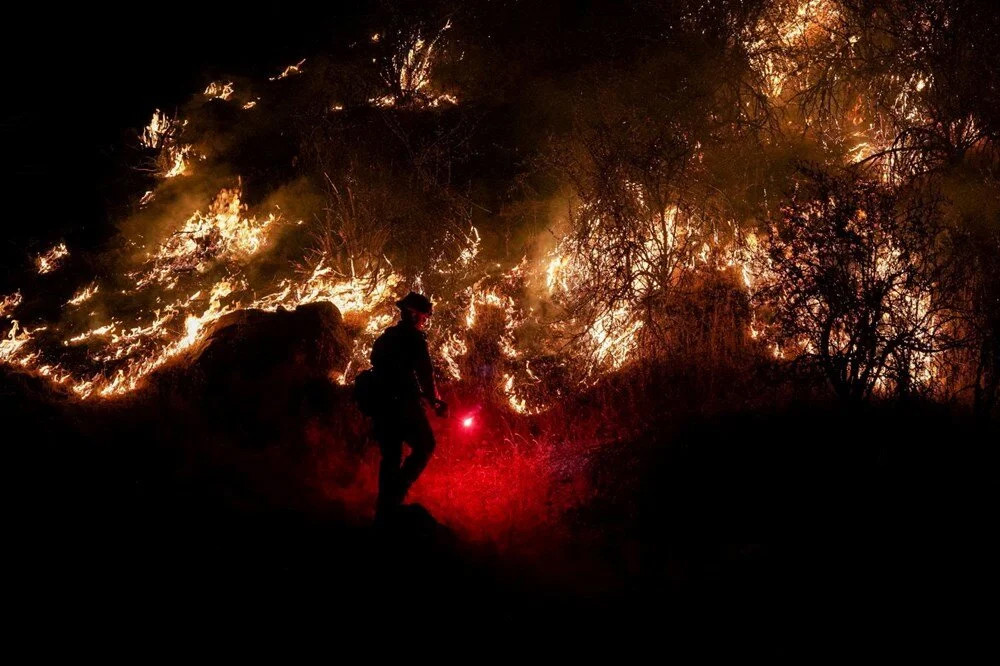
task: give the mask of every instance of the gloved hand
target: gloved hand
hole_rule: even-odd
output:
[[[434,412],[438,417],[443,418],[447,417],[448,413],[448,405],[443,400],[439,399],[434,399],[433,404]]]

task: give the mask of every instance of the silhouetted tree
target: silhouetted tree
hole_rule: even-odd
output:
[[[958,288],[958,296],[962,305],[964,318],[962,322],[967,344],[964,366],[961,362],[955,372],[962,383],[960,390],[972,389],[974,411],[977,417],[987,420],[1000,401],[1000,277],[1000,227],[994,219],[991,225],[982,227],[969,224],[961,228],[959,236],[959,265],[963,278]]]
[[[900,394],[912,393],[927,384],[935,374],[934,355],[959,343],[954,331],[958,316],[953,304],[954,288],[950,263],[951,239],[940,220],[935,198],[924,192],[900,192],[880,183],[861,180],[850,174],[836,176],[816,170],[805,170],[779,224],[775,224],[761,257],[762,280],[754,296],[764,308],[771,341],[798,356],[798,361],[817,364],[839,397],[853,401],[868,398],[877,387]]]

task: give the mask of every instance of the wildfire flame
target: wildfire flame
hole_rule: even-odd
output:
[[[479,230],[469,224],[449,237],[425,274],[414,277],[383,268],[355,274],[353,259],[323,254],[301,261],[296,272],[277,270],[265,280],[256,271],[281,234],[303,222],[285,220],[279,210],[251,210],[244,202],[240,184],[220,191],[210,203],[184,208],[167,235],[124,271],[131,283],[122,289],[105,274],[82,285],[65,304],[70,325],[26,327],[14,320],[0,343],[0,359],[68,387],[81,398],[119,396],[140,387],[147,376],[197,344],[219,318],[247,307],[269,311],[328,301],[361,324],[350,363],[340,382],[365,364],[374,337],[393,320],[392,302],[409,286],[446,285],[447,298],[441,298],[444,326],[433,338],[448,377],[469,382],[484,375],[513,412],[534,413],[546,406],[532,394],[545,367],[536,361],[542,356],[557,358],[556,363],[576,362],[591,381],[636,362],[656,328],[647,317],[649,298],[694,271],[729,270],[747,292],[775,277],[767,262],[766,241],[752,234],[739,238],[736,222],[718,213],[694,214],[677,202],[654,210],[636,183],[625,182],[626,203],[639,212],[636,224],[629,226],[632,274],[620,284],[621,296],[608,303],[581,302],[578,296],[615,273],[610,216],[602,217],[594,200],[580,202],[574,213],[587,224],[587,234],[562,233],[550,250],[535,252],[508,269],[486,262]],[[811,63],[787,56],[833,40],[850,52],[860,38],[836,32],[839,11],[834,0],[806,0],[789,4],[751,29],[744,44],[770,104],[785,112],[808,81]],[[887,151],[899,133],[894,123],[926,124],[930,117],[921,100],[937,88],[929,73],[898,78],[900,92],[892,102],[892,122],[872,111],[871,90],[853,96],[824,136],[840,164],[861,164]],[[438,90],[433,80],[434,59],[444,52],[440,39],[451,27],[450,20],[433,36],[374,33],[372,50],[387,48],[399,36],[399,49],[386,55],[381,94],[367,101],[377,107],[432,108],[460,103],[455,95]],[[192,137],[196,125],[156,109],[140,137],[141,146],[157,155],[150,172],[165,180],[192,174],[191,159],[205,160],[211,144]],[[770,342],[766,317],[753,315],[746,334],[775,358],[789,358],[806,349],[808,341]],[[930,319],[927,295],[908,292],[905,285],[893,285],[893,303],[912,319]],[[488,335],[497,368],[468,370],[477,335]],[[909,362],[915,382],[931,382],[937,373],[932,353],[915,353]],[[56,271],[70,251],[61,243],[35,259],[38,274]],[[204,88],[203,97],[227,101],[236,93],[233,81],[217,81]],[[11,318],[23,300],[20,290],[0,300],[0,317]],[[882,162],[880,176],[889,183],[902,169],[891,155]],[[961,140],[972,141],[979,130],[973,121],[952,128]],[[276,82],[303,73],[304,58],[270,79]],[[78,352],[83,361],[66,361],[51,352],[49,337],[68,355]],[[890,254],[878,258],[881,279],[900,258]],[[86,323],[79,305],[97,300],[102,304]],[[180,189],[198,178],[163,185],[163,200],[170,200],[167,188]],[[834,345],[849,345],[842,330],[832,333]],[[139,206],[150,204],[159,189],[143,193]],[[330,112],[344,111],[343,104],[324,98]],[[243,103],[244,111],[257,107],[259,98]],[[813,118],[802,119],[805,130],[819,123]],[[482,333],[498,314],[502,323]],[[697,160],[708,150],[697,144]]]
[[[186,145],[182,146],[167,146],[169,168],[162,174],[164,178],[172,178],[186,173],[188,169],[188,160],[191,150],[191,146]]]
[[[14,320],[5,338],[0,340],[0,360],[7,362],[17,362],[23,366],[31,364],[35,357],[27,356],[19,357],[19,352],[31,339],[31,331],[22,330],[18,321]]]
[[[173,178],[187,172],[189,158],[192,151],[192,146],[177,143],[179,136],[187,121],[181,121],[176,118],[172,118],[157,109],[140,137],[141,144],[148,149],[160,151],[161,166],[158,174],[164,178]],[[152,193],[147,192],[141,203],[147,203],[152,197]]]
[[[153,282],[167,283],[179,273],[192,271],[205,272],[213,262],[244,259],[257,253],[266,242],[268,231],[280,218],[273,212],[266,218],[259,220],[255,217],[244,217],[240,189],[222,190],[206,212],[197,211],[176,231],[168,239],[151,258],[152,266],[136,280],[139,289]]]
[[[16,292],[0,299],[0,317],[9,317],[15,311],[22,301],[23,298],[19,290]]]
[[[50,273],[58,269],[61,265],[63,259],[69,255],[69,251],[67,247],[64,243],[60,243],[36,258],[36,266],[38,274],[42,275]]]
[[[142,145],[153,150],[159,148],[166,138],[171,135],[176,131],[177,125],[176,121],[165,114],[158,109],[156,109],[153,114],[150,123],[146,126],[140,138]]]
[[[302,59],[297,63],[286,67],[281,73],[274,77],[270,77],[269,81],[275,81],[285,79],[292,76],[300,74],[302,71],[302,67],[306,61],[306,59]]]
[[[391,56],[390,63],[391,79],[387,77],[385,82],[394,92],[370,99],[369,103],[384,108],[393,107],[400,103],[423,104],[432,107],[458,104],[458,99],[454,95],[446,93],[435,93],[431,91],[431,72],[434,60],[435,48],[441,38],[451,27],[450,19],[431,40],[425,40],[418,32],[405,42],[409,45],[405,52],[396,53]],[[377,43],[381,40],[373,38],[372,42]]]
[[[230,99],[234,92],[234,83],[230,81],[226,83],[214,82],[210,83],[205,89],[203,94],[207,97],[226,101]]]

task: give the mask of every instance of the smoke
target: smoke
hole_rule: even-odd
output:
[[[684,3],[667,11],[643,5],[613,13],[494,6],[465,9],[445,3],[422,9],[385,8],[357,25],[350,39],[325,53],[305,52],[257,77],[214,72],[177,109],[150,110],[150,125],[134,131],[132,162],[138,185],[128,196],[129,213],[116,220],[118,235],[98,252],[70,247],[70,259],[87,256],[90,272],[66,271],[77,280],[42,317],[28,284],[21,286],[20,335],[31,337],[6,359],[28,369],[48,366],[83,395],[124,392],[205,334],[217,318],[244,308],[274,309],[327,299],[341,307],[358,336],[352,371],[365,361],[367,342],[391,317],[394,296],[410,288],[425,291],[438,300],[434,343],[452,380],[480,377],[482,391],[500,396],[514,411],[542,410],[569,380],[591,383],[648,355],[683,354],[688,341],[710,339],[697,317],[733,322],[732,344],[762,330],[698,302],[707,295],[749,290],[750,235],[780,225],[792,178],[802,161],[903,187],[958,155],[989,163],[987,120],[936,103],[938,90],[956,85],[924,41],[925,24],[901,21],[905,30],[892,45],[899,60],[854,66],[886,27],[837,2],[763,2],[738,11],[726,4],[706,11]],[[65,306],[81,289],[97,289],[85,304]]]

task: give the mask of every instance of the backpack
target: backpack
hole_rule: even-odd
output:
[[[368,369],[361,372],[355,377],[352,394],[354,399],[362,413],[368,416],[373,416],[382,400],[381,393],[381,388],[377,377],[372,369]]]

